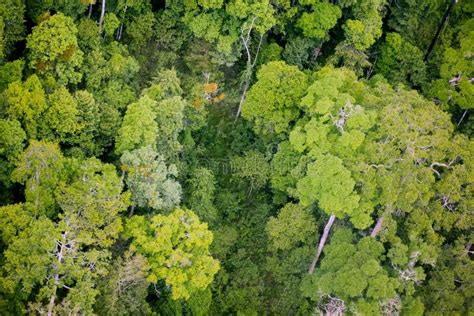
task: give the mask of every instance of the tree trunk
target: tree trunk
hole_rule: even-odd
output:
[[[379,233],[381,229],[383,224],[384,217],[383,215],[379,217],[375,226],[371,233],[370,237],[376,237],[378,233]]]
[[[468,112],[468,110],[465,110],[463,113],[462,117],[460,119],[457,124],[457,126],[460,126],[465,117]]]
[[[117,32],[117,36],[116,37],[117,41],[120,41],[121,39],[123,28],[124,22],[123,22],[125,18],[126,12],[128,7],[129,6],[125,5],[123,16],[120,26]]]
[[[59,273],[56,273],[54,276],[55,283],[52,295],[51,295],[48,306],[48,311],[47,315],[51,316],[53,315],[53,311],[55,304],[55,300],[57,289],[59,282]],[[62,262],[64,249],[67,242],[67,236],[68,232],[64,232],[62,235],[62,238],[60,247],[56,255],[58,258],[58,264],[59,266]]]
[[[332,213],[324,229],[323,235],[320,239],[318,247],[314,258],[309,268],[308,272],[309,274],[313,274],[315,269],[315,267],[321,254],[325,244],[331,228],[335,220],[335,215],[333,214]]]
[[[449,17],[450,14],[454,6],[457,2],[457,0],[451,0],[451,2],[445,12],[441,21],[439,25],[436,33],[426,53],[424,60],[427,61],[436,44],[438,40],[442,30]]]
[[[240,115],[243,103],[244,103],[247,91],[249,87],[250,81],[250,79],[246,80],[243,91],[241,97],[238,109],[235,120],[237,120]]]
[[[102,5],[100,18],[99,23],[99,33],[102,33],[103,24],[104,20],[106,5],[106,0],[102,0]]]
[[[93,7],[92,2],[89,6],[88,16],[89,20],[91,18],[92,10],[92,5]]]

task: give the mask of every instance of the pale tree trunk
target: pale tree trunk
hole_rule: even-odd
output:
[[[309,268],[308,272],[309,274],[313,274],[317,263],[322,252],[328,236],[332,226],[335,220],[335,215],[333,214],[332,213],[324,229],[323,235],[320,239],[318,247],[314,258]]]
[[[104,19],[106,7],[106,0],[102,0],[101,15],[100,14],[99,27],[99,33],[102,33]]]
[[[52,316],[55,303],[56,294],[59,282],[59,273],[56,273],[54,276],[55,285],[54,286],[53,292],[50,298],[48,306],[48,311],[47,316]],[[68,232],[64,232],[61,239],[59,249],[56,255],[58,259],[58,266],[62,264],[64,251],[67,243],[67,238]]]
[[[246,96],[250,83],[259,53],[263,39],[263,33],[260,37],[259,43],[254,57],[252,59],[252,55],[250,51],[250,44],[251,34],[257,17],[253,17],[251,24],[248,30],[246,35],[244,37],[245,26],[246,28],[246,22],[242,27],[240,36],[246,52],[247,56],[247,63],[243,89],[240,100],[238,109],[236,114],[235,121],[237,120],[240,115],[243,104],[245,100]]]
[[[465,117],[468,112],[468,110],[465,110],[463,113],[462,117],[460,119],[457,124],[457,126],[460,126]]]
[[[93,4],[92,3],[89,5],[88,17],[90,20],[91,17]]]
[[[383,215],[379,217],[375,226],[371,233],[370,237],[376,237],[377,235],[380,231],[382,227],[384,219],[384,217]]]
[[[119,29],[118,29],[116,38],[119,42],[121,39],[123,28],[124,23],[123,21],[125,18],[126,12],[128,7],[129,6],[125,5],[123,16]]]

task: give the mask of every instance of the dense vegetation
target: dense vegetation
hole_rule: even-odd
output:
[[[474,164],[473,129],[474,85],[474,3],[469,0],[172,0],[168,1],[106,0],[0,0],[0,315],[315,315],[466,315],[473,312],[474,292]]]

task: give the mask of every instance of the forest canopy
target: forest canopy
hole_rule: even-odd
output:
[[[469,315],[474,309],[474,143],[474,4],[468,0],[257,0],[64,0],[60,1],[0,0],[0,315]]]

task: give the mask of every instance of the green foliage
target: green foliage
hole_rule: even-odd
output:
[[[277,218],[272,217],[268,220],[266,229],[269,237],[269,246],[270,250],[275,251],[281,250],[286,251],[290,250],[301,243],[306,243],[313,238],[310,237],[316,229],[314,219],[304,207],[298,204],[294,204],[288,203],[280,211]]]
[[[158,126],[155,120],[156,114],[153,109],[157,103],[145,95],[136,102],[131,104],[127,107],[127,111],[124,117],[121,128],[118,131],[116,142],[116,150],[117,154],[121,154],[124,152],[148,146],[156,149],[156,138],[158,131]]]
[[[284,134],[292,122],[298,118],[300,113],[297,103],[305,91],[307,83],[305,74],[299,71],[297,67],[287,65],[283,62],[278,61],[268,63],[260,68],[257,74],[257,81],[250,90],[242,110],[243,117],[254,122],[254,127],[256,132],[264,136],[268,136]]]
[[[474,88],[471,80],[474,76],[473,69],[473,59],[472,48],[474,44],[474,32],[472,29],[474,23],[474,19],[470,19],[463,27],[467,30],[464,32],[460,32],[463,36],[458,37],[459,44],[454,47],[448,47],[444,52],[441,66],[440,67],[440,78],[434,81],[430,90],[430,94],[434,96],[439,100],[443,107],[447,108],[456,106],[462,109],[472,109],[473,105]]]
[[[98,277],[106,275],[109,255],[108,248],[114,243],[121,229],[121,220],[118,214],[125,209],[128,203],[126,194],[122,195],[122,184],[112,165],[102,164],[98,159],[91,159],[74,165],[68,179],[62,180],[55,193],[54,197],[60,209],[60,217],[48,218],[40,214],[31,214],[32,223],[17,233],[5,251],[5,263],[3,267],[2,290],[12,294],[21,288],[26,292],[25,300],[30,294],[33,300],[28,306],[44,312],[59,313],[69,309],[91,313],[95,295],[99,294],[93,285]],[[47,180],[52,181],[51,177],[46,179],[47,171],[51,174],[57,173],[58,169],[51,165],[41,167],[53,170],[37,170],[36,174],[42,174],[41,181],[34,186],[44,186]],[[42,166],[44,161],[35,147],[31,147],[26,153],[31,156],[35,153]],[[16,169],[18,177],[22,176],[21,169]],[[70,289],[65,293],[59,290],[63,288]],[[29,179],[27,186],[34,183]],[[44,144],[42,149],[46,149]]]
[[[2,91],[6,89],[10,83],[12,83],[16,81],[21,81],[22,77],[22,73],[24,66],[24,62],[21,60],[14,60],[16,61],[8,62],[0,66],[0,91]]]
[[[325,256],[318,271],[314,274],[307,277],[301,287],[304,294],[317,302],[326,296],[335,296],[343,300],[348,307],[353,304],[356,311],[365,312],[369,309],[374,310],[376,314],[380,313],[381,303],[385,300],[395,298],[397,294],[398,281],[387,273],[380,264],[383,252],[383,245],[370,237],[364,237],[354,245],[353,237],[350,231],[342,229],[335,232],[330,244],[324,250]]]
[[[95,308],[99,314],[108,315],[127,315],[130,313],[145,314],[149,314],[151,311],[146,299],[148,292],[149,283],[146,279],[146,273],[148,269],[145,260],[141,255],[133,254],[126,252],[124,258],[118,257],[114,263],[110,272],[104,279],[99,286],[101,293],[97,300]]]
[[[60,87],[48,96],[48,101],[49,106],[44,113],[42,131],[41,135],[43,139],[56,140],[63,142],[65,141],[82,128],[79,124],[79,112],[76,101],[66,88]]]
[[[7,107],[6,112],[9,118],[18,120],[22,125],[29,138],[33,139],[37,138],[38,128],[38,124],[47,106],[45,94],[40,81],[36,75],[32,75],[23,83],[17,81],[12,83],[4,93]]]
[[[106,13],[104,20],[104,28],[105,34],[109,37],[113,37],[114,34],[117,29],[120,25],[120,21],[114,13]]]
[[[214,205],[214,201],[216,189],[216,179],[212,171],[203,167],[194,169],[189,180],[187,182],[189,189],[189,196],[187,199],[187,203],[192,210],[205,222],[212,224],[217,220],[218,215],[218,211]]]
[[[267,182],[270,174],[270,167],[268,162],[268,158],[263,154],[259,152],[255,151],[246,151],[242,157],[234,157],[231,162],[235,178],[241,179],[245,179],[248,183],[250,192],[255,189],[259,189],[264,186]]]
[[[156,120],[158,128],[156,141],[158,150],[167,157],[173,157],[175,154],[180,152],[182,148],[178,138],[184,127],[184,110],[187,105],[185,100],[180,97],[170,97],[172,98],[165,99],[159,102],[154,109],[156,116]]]
[[[307,37],[322,40],[326,39],[328,31],[336,25],[337,21],[341,16],[341,9],[337,6],[333,4],[325,2],[317,2],[312,5],[312,13],[304,12],[297,22],[298,27],[303,30],[303,34]]]
[[[266,0],[106,1],[0,0],[0,309],[2,315],[310,315],[314,314],[401,315],[468,315],[473,308],[472,247],[474,196],[472,89],[473,1],[367,0]]]
[[[63,166],[63,158],[59,148],[56,144],[35,141],[31,141],[29,146],[21,155],[16,167],[11,176],[13,181],[25,184],[25,195],[26,201],[32,203],[36,214],[55,215],[56,205],[54,193],[61,179],[61,173]]]
[[[423,54],[418,48],[403,40],[401,36],[397,33],[388,33],[384,43],[380,49],[380,56],[376,64],[376,71],[381,73],[389,82],[395,85],[401,83],[412,86],[420,86],[424,84],[426,80],[426,66],[423,60]]]
[[[38,25],[33,28],[32,32],[27,38],[27,47],[29,50],[30,67],[36,70],[38,74],[44,75],[51,74],[57,79],[60,84],[77,83],[81,80],[82,75],[77,69],[81,67],[83,59],[83,52],[79,49],[76,35],[78,32],[77,28],[71,18],[59,13],[43,21]]]
[[[296,189],[296,194],[303,205],[309,205],[314,202],[318,202],[319,207],[323,209],[328,214],[334,214],[341,219],[345,215],[351,215],[358,205],[359,197],[353,191],[355,183],[351,176],[350,171],[343,166],[342,160],[331,155],[325,155],[318,158],[315,162],[308,165],[306,176],[298,181]]]
[[[133,238],[131,248],[144,256],[149,268],[147,279],[151,284],[163,279],[172,289],[172,296],[173,300],[182,299],[188,300],[196,291],[205,289],[212,281],[219,268],[219,262],[211,257],[209,253],[209,247],[212,242],[213,236],[205,223],[200,223],[199,218],[190,210],[175,209],[169,216],[156,215],[148,219],[142,216],[135,216],[128,220],[125,237]]]
[[[23,151],[24,143],[26,139],[26,135],[21,126],[19,122],[15,120],[11,121],[9,120],[0,119],[0,182],[8,183],[10,174],[13,169],[15,164],[18,160],[21,153]]]
[[[314,61],[314,52],[316,44],[314,40],[307,38],[295,37],[286,43],[282,56],[286,63],[290,65],[295,65],[302,69],[308,68],[312,68]]]
[[[14,49],[15,43],[23,39],[24,39],[25,28],[24,21],[25,6],[24,1],[7,0],[3,0],[0,5],[0,61],[3,61]]]

